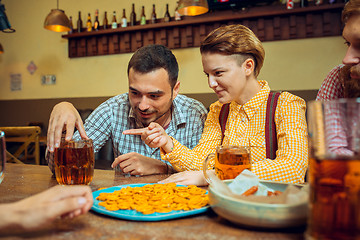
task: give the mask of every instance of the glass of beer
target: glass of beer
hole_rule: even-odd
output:
[[[5,135],[3,131],[0,131],[0,183],[1,183],[4,177],[5,171],[6,153]]]
[[[56,178],[58,183],[62,185],[89,185],[93,178],[94,168],[94,155],[93,144],[91,139],[85,140],[76,140],[66,141],[62,138],[59,148],[55,148],[54,158],[55,172]]]
[[[203,169],[206,180],[210,183],[210,180],[206,172],[209,162],[215,160],[215,173],[218,178],[222,180],[233,179],[237,177],[243,170],[247,169],[251,171],[251,166],[250,147],[244,146],[223,145],[216,147],[216,153],[211,153],[205,158]]]
[[[308,114],[310,155],[309,162],[309,170],[310,196],[308,224],[306,234],[306,239],[334,239],[339,240],[344,239],[351,240],[360,239],[360,99],[339,99],[328,101],[314,101],[309,103]]]

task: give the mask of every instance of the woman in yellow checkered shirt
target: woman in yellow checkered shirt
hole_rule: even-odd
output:
[[[208,154],[214,152],[217,146],[221,145],[222,135],[219,120],[220,111],[223,104],[230,103],[230,108],[223,141],[223,145],[258,146],[251,148],[252,170],[260,179],[296,183],[303,183],[308,163],[308,151],[307,128],[305,116],[306,105],[304,100],[287,92],[282,92],[279,97],[274,119],[276,127],[278,148],[276,152],[276,158],[272,160],[266,158],[265,140],[265,122],[266,106],[270,90],[268,82],[256,79],[264,62],[265,52],[261,42],[250,29],[242,25],[229,25],[216,29],[208,35],[202,43],[200,48],[202,59],[203,70],[207,77],[209,86],[217,95],[219,100],[211,105],[201,139],[196,147],[191,150],[182,145],[175,139],[167,135],[161,126],[152,122],[147,128],[126,130],[123,134],[133,134],[142,135],[142,139],[151,147],[160,147],[162,159],[169,161],[176,170],[180,172],[167,178],[162,182],[175,182],[181,184],[190,184],[203,185],[207,184],[202,173],[203,162]]]

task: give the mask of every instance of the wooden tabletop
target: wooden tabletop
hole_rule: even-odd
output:
[[[176,239],[204,239],[208,240],[217,239],[224,239],[228,240],[237,239],[303,239],[304,228],[272,230],[251,229],[236,225],[216,215],[213,211],[209,210],[208,212],[195,216],[166,221],[154,222],[146,222],[130,221],[104,216],[91,211],[86,214],[71,220],[67,219],[60,219],[38,231],[26,233],[17,232],[9,236],[0,236],[6,239],[17,239],[21,237],[28,239],[79,239],[84,240],[113,239],[160,240],[165,239],[169,240]],[[52,186],[57,185],[56,179],[55,179],[47,166],[16,164],[6,164],[6,171],[4,180],[0,185],[0,203],[4,203],[16,201],[40,192]],[[115,172],[111,170],[95,170],[94,178],[90,186],[94,191],[101,187],[107,187],[135,183],[153,183],[165,178],[168,175],[155,175],[140,177],[132,177],[126,178],[122,176],[115,175]]]

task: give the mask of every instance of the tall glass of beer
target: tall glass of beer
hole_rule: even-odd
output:
[[[346,239],[351,240],[360,239],[360,99],[339,99],[330,101],[314,101],[309,103],[308,114],[310,155],[309,170],[310,196],[309,213],[308,224],[306,234],[306,239],[334,239],[339,240]]]
[[[62,185],[88,185],[92,181],[94,170],[94,153],[92,139],[84,140],[85,139],[77,140],[66,141],[62,138],[59,148],[55,148],[54,159],[55,168],[55,172],[56,178],[58,183]]]

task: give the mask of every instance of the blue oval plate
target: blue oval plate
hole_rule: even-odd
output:
[[[184,211],[186,210],[173,211],[166,213],[158,213],[156,212],[152,214],[143,214],[135,210],[122,210],[112,211],[106,210],[103,206],[99,206],[100,201],[96,199],[99,195],[99,194],[104,192],[107,193],[111,193],[117,190],[128,187],[141,187],[145,185],[152,185],[150,182],[145,184],[130,184],[111,187],[93,192],[93,197],[94,203],[91,209],[96,212],[102,214],[121,219],[137,221],[158,221],[167,220],[185,217],[194,215],[206,212],[209,208],[209,205],[198,209],[190,210]],[[185,186],[183,185],[176,185],[179,186]],[[208,192],[205,193],[208,194]],[[155,184],[157,183],[152,183]]]

